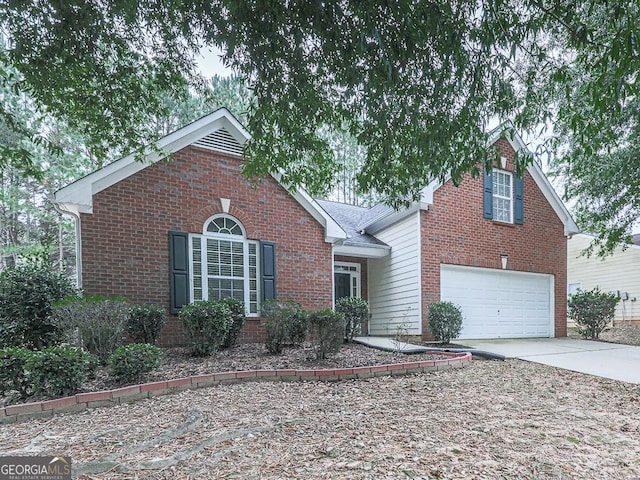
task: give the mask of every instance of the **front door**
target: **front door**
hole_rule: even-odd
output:
[[[348,273],[334,273],[335,295],[335,300],[337,300],[344,297],[348,297],[352,296],[351,291],[351,275]]]

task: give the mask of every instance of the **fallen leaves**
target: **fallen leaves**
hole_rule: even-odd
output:
[[[639,390],[626,384],[516,360],[502,361],[474,361],[466,368],[400,377],[385,377],[333,383],[255,383],[228,385],[174,394],[123,405],[0,427],[0,454],[70,454],[75,466],[102,465],[102,470],[89,469],[79,478],[122,479],[136,478],[325,479],[393,479],[594,478],[611,479],[640,477],[640,417],[636,409]]]

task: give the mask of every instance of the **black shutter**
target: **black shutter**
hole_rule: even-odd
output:
[[[484,204],[483,211],[484,218],[491,219],[493,218],[493,187],[492,172],[487,172],[485,168],[484,177],[483,200]]]
[[[514,185],[514,224],[523,224],[523,186],[523,178],[515,178]]]
[[[183,232],[169,231],[169,261],[170,283],[170,311],[174,314],[178,313],[182,307],[189,302],[189,268],[188,245],[188,234]]]
[[[261,283],[262,299],[263,301],[276,299],[276,261],[275,242],[260,241],[261,253]]]

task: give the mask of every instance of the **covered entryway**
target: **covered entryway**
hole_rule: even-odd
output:
[[[359,263],[343,262],[334,262],[334,297],[335,301],[344,297],[361,297],[361,275],[360,273],[361,267]]]
[[[463,318],[463,328],[459,338],[464,339],[547,337],[553,336],[553,276],[547,275],[473,267],[446,265],[441,265],[440,285],[441,289],[441,300],[450,301],[461,307]]]

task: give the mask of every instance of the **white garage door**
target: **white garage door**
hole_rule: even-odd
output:
[[[441,265],[441,300],[453,302],[461,307],[463,318],[463,328],[459,339],[514,338],[521,337],[551,337],[553,330],[553,310],[552,305],[553,279],[552,275],[533,274],[482,268]]]

